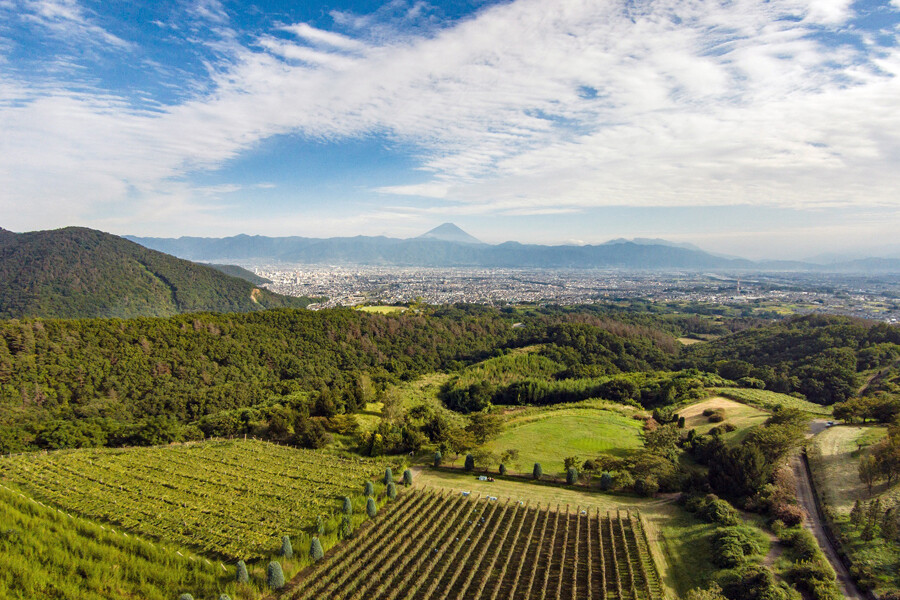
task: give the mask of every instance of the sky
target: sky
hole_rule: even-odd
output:
[[[900,0],[541,0],[424,2],[418,0],[305,2],[197,0],[0,0],[0,227],[24,232],[79,224],[115,233],[167,237],[249,234],[314,236],[383,235],[409,238],[450,220],[485,242],[596,243],[619,237],[660,237],[748,258],[799,258],[825,253],[900,255]]]

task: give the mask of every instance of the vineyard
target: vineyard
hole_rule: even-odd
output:
[[[330,515],[339,509],[342,496],[355,498],[354,513],[362,514],[365,500],[361,495],[363,481],[380,478],[384,467],[371,460],[341,458],[313,451],[288,448],[253,440],[212,442],[176,446],[119,450],[95,449],[24,455],[0,459],[0,478],[14,484],[33,497],[79,515],[117,525],[123,529],[223,557],[252,559],[271,555],[280,545],[282,535],[299,536],[312,528],[319,514]]]
[[[290,600],[337,599],[462,599],[507,600],[600,598],[614,600],[655,600],[665,597],[639,515],[631,513],[605,513],[544,507],[532,507],[519,502],[478,499],[455,493],[431,491],[406,493],[363,535],[335,549],[291,587],[283,597]]]
[[[77,600],[104,600],[115,597],[151,600],[167,600],[179,591],[190,589],[200,597],[216,597],[223,591],[233,592],[232,575],[221,570],[220,566],[87,521],[39,504],[15,490],[0,485],[0,599],[62,598]]]

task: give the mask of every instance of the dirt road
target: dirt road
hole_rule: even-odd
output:
[[[837,582],[845,598],[862,600],[868,598],[853,582],[848,571],[840,559],[836,550],[825,533],[825,527],[819,514],[815,503],[814,492],[808,468],[803,457],[799,456],[793,459],[793,467],[797,484],[797,495],[799,503],[809,517],[804,520],[804,526],[813,533],[825,555],[834,569],[837,576]],[[812,435],[823,430],[825,421],[818,420],[813,422],[810,429]]]

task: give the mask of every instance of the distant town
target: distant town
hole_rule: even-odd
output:
[[[900,280],[895,276],[854,276],[816,273],[744,273],[642,272],[611,270],[508,269],[304,265],[252,266],[252,271],[274,282],[265,286],[274,292],[296,296],[324,297],[328,300],[309,306],[314,309],[342,306],[402,304],[417,300],[432,304],[461,303],[478,303],[496,306],[520,303],[544,303],[567,304],[603,302],[621,299],[643,299],[655,302],[666,302],[719,304],[745,308],[748,314],[761,311],[836,314],[881,320],[890,323],[900,323]]]

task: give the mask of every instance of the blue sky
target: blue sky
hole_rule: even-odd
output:
[[[596,243],[619,237],[663,237],[749,257],[799,257],[825,252],[900,253],[900,1],[796,0],[578,0],[323,2],[0,0],[0,226],[20,232],[75,224],[140,235],[414,235],[451,220],[487,242]]]

